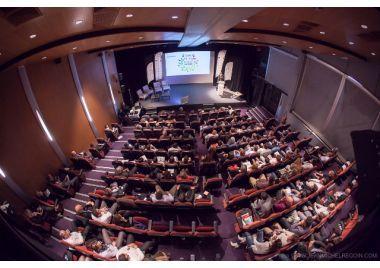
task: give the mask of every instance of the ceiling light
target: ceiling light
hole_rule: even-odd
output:
[[[368,29],[368,26],[363,24],[362,23],[361,28],[366,29]]]
[[[350,44],[348,45],[354,45],[355,43],[351,41],[347,42]]]
[[[139,37],[137,38],[141,40],[145,38],[143,36],[139,36]]]
[[[2,52],[0,52],[0,57],[2,54]]]
[[[282,41],[282,43],[287,44],[287,41]]]
[[[85,21],[81,19],[80,20],[76,20],[75,23],[77,25],[81,24]]]
[[[286,22],[285,23],[284,21],[283,26],[288,27],[290,24]]]
[[[313,49],[313,46],[309,46],[309,49]]]
[[[4,179],[6,177],[5,173],[0,167],[0,174]]]
[[[104,41],[107,43],[108,43],[112,42],[109,40]]]
[[[71,48],[74,50],[75,50],[78,48],[76,47]]]
[[[170,17],[173,19],[178,19],[179,17],[175,15]]]
[[[374,56],[377,54],[375,52],[371,52],[371,55]]]
[[[133,17],[133,14],[126,14],[126,17],[129,18]]]
[[[45,56],[40,59],[45,60],[48,58]]]
[[[324,31],[320,31],[321,36],[322,35],[325,35],[325,32]]]
[[[243,19],[242,22],[247,23],[249,21],[247,19]]]
[[[258,37],[254,37],[254,40],[258,40],[259,38]]]
[[[335,54],[337,53],[332,53],[333,56],[337,55]]]
[[[37,37],[37,35],[36,34],[32,34],[28,37],[31,39],[33,39]]]
[[[341,58],[341,59],[346,60],[349,58],[345,56],[344,56],[342,57]]]

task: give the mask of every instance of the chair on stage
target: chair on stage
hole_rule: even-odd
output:
[[[142,89],[138,89],[140,90],[136,90],[138,91],[136,92],[139,98],[139,100],[144,100],[148,99],[151,95],[151,94],[143,92],[143,91]]]
[[[163,92],[166,92],[171,90],[171,88],[169,84],[168,84],[166,80],[162,80],[161,83],[162,88]]]
[[[156,94],[159,94],[163,92],[163,89],[160,83],[161,82],[154,82],[153,84],[154,90]]]

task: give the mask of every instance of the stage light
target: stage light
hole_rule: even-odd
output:
[[[145,38],[143,36],[139,36],[138,39],[141,40]]]
[[[287,41],[282,41],[283,44],[287,44]]]
[[[337,55],[335,54],[337,53],[332,53],[333,56]]]
[[[0,52],[0,57],[2,54],[2,52]]]
[[[71,48],[74,50],[75,50],[78,48],[76,47]]]
[[[283,26],[288,27],[290,24],[286,22],[285,23],[284,21]]]
[[[313,46],[309,46],[309,49],[313,49]]]
[[[109,40],[104,41],[107,43],[108,43],[112,42]]]
[[[348,45],[354,45],[355,43],[351,41],[347,42],[350,44]]]
[[[243,19],[242,22],[247,23],[249,21],[247,19]]]
[[[0,173],[1,177],[5,178],[6,177],[5,173],[1,167],[0,169]]]
[[[85,100],[83,96],[81,98],[83,105],[85,109],[85,111],[89,120],[89,121],[93,122],[92,118],[90,114]]]
[[[50,141],[53,141],[53,139],[44,121],[38,111],[37,109],[36,112],[36,113],[39,121],[45,133]]]

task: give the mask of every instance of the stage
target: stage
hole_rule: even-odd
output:
[[[216,103],[223,104],[244,104],[247,102],[242,99],[227,98],[221,97],[217,94],[216,87],[211,84],[180,84],[176,85],[171,85],[170,98],[164,98],[157,101],[150,99],[144,101],[140,101],[141,105],[147,110],[151,109],[155,109],[159,107],[168,106],[181,105],[181,98],[189,96],[188,104],[209,104],[211,105]]]

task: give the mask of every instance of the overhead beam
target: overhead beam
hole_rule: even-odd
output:
[[[248,18],[254,15],[264,8],[240,8],[208,7],[197,7],[191,9],[185,29],[185,32],[179,45],[179,47],[196,47],[213,39],[217,39],[227,31],[232,28],[243,20]]]

